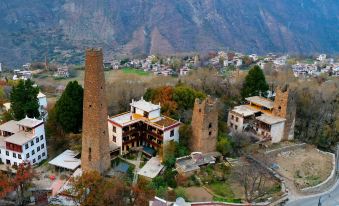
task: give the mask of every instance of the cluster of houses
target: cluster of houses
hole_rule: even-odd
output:
[[[297,77],[313,77],[318,76],[322,74],[327,74],[330,76],[335,76],[339,77],[339,63],[330,64],[323,67],[321,67],[315,63],[316,64],[310,64],[300,63],[296,63],[298,64],[292,65],[294,75]]]

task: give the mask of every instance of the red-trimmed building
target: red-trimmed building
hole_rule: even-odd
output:
[[[0,158],[1,162],[10,165],[18,165],[24,161],[28,161],[32,164],[36,164],[47,158],[47,149],[45,133],[44,124],[42,120],[27,118],[27,117],[19,121],[12,120],[1,125],[0,126]]]
[[[132,100],[130,112],[124,113],[108,118],[108,125],[110,142],[121,148],[120,149],[121,153],[126,153],[130,149],[134,147],[144,147],[146,152],[149,149],[158,150],[163,143],[171,141],[179,142],[179,133],[180,121],[175,120],[160,114],[161,106],[148,102],[141,98],[141,100],[137,101]]]

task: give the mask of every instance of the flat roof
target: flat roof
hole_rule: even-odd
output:
[[[138,175],[144,176],[152,179],[153,178],[157,176],[161,171],[164,167],[161,163],[159,158],[157,157],[153,157],[139,170]]]
[[[59,167],[71,170],[75,170],[77,168],[81,165],[81,160],[77,158],[74,158],[80,153],[70,150],[65,150],[65,151],[53,159],[54,160],[49,161],[49,164]]]
[[[26,117],[26,118],[23,119],[17,122],[17,124],[25,127],[32,128],[33,128],[38,125],[44,122],[42,121],[44,120],[39,120],[34,118],[34,119]]]
[[[13,135],[6,138],[5,141],[6,142],[12,143],[18,145],[22,145],[32,140],[34,136],[34,134],[22,131],[19,132],[14,134]]]
[[[236,106],[232,111],[245,117],[253,115],[258,112],[260,112],[260,110],[252,107],[248,105],[239,105],[241,106]]]
[[[160,116],[162,117],[158,118],[154,121],[151,122],[155,124],[156,124],[156,125],[164,127],[168,127],[173,125],[179,123],[179,121],[173,119],[166,116]]]
[[[260,106],[263,106],[269,109],[272,109],[273,108],[274,102],[268,99],[258,96],[254,96],[252,97],[244,98],[248,101]]]
[[[142,97],[139,101],[132,101],[132,103],[130,103],[130,105],[137,108],[147,112],[151,112],[152,111],[161,109],[161,106],[159,105],[154,104],[150,102],[145,101]]]
[[[19,127],[17,121],[13,120],[11,120],[1,125],[0,126],[0,130],[3,131],[9,132],[11,133],[15,133],[19,132]]]
[[[128,123],[128,124],[133,123],[139,121],[139,119],[133,119],[132,114],[133,113],[127,112],[129,113],[125,113],[119,114],[110,118],[110,120],[118,124],[123,126]]]
[[[271,115],[263,114],[260,116],[256,117],[256,119],[267,124],[271,125],[286,121],[286,119]]]
[[[214,157],[220,156],[220,153],[216,152],[212,153],[207,153],[203,154],[199,152],[194,152],[190,154],[192,155],[182,157],[176,159],[176,165],[182,169],[185,172],[193,171],[199,169],[201,165],[209,164],[210,163],[215,162],[216,158]]]

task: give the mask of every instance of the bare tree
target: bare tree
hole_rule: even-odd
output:
[[[244,191],[245,198],[247,202],[252,202],[261,197],[267,193],[267,189],[266,184],[268,181],[270,177],[270,175],[266,169],[260,165],[255,163],[243,162],[242,161],[243,164],[234,168],[232,174],[235,178],[240,184],[243,187]]]

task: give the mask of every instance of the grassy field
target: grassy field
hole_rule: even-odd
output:
[[[147,76],[151,74],[148,72],[142,71],[144,70],[135,69],[127,67],[125,68],[123,68],[122,71],[123,73],[128,74],[136,74],[142,76]]]
[[[214,182],[216,183],[209,184],[207,187],[211,189],[215,194],[222,196],[229,199],[234,198],[234,194],[231,188],[231,185],[227,182]]]

